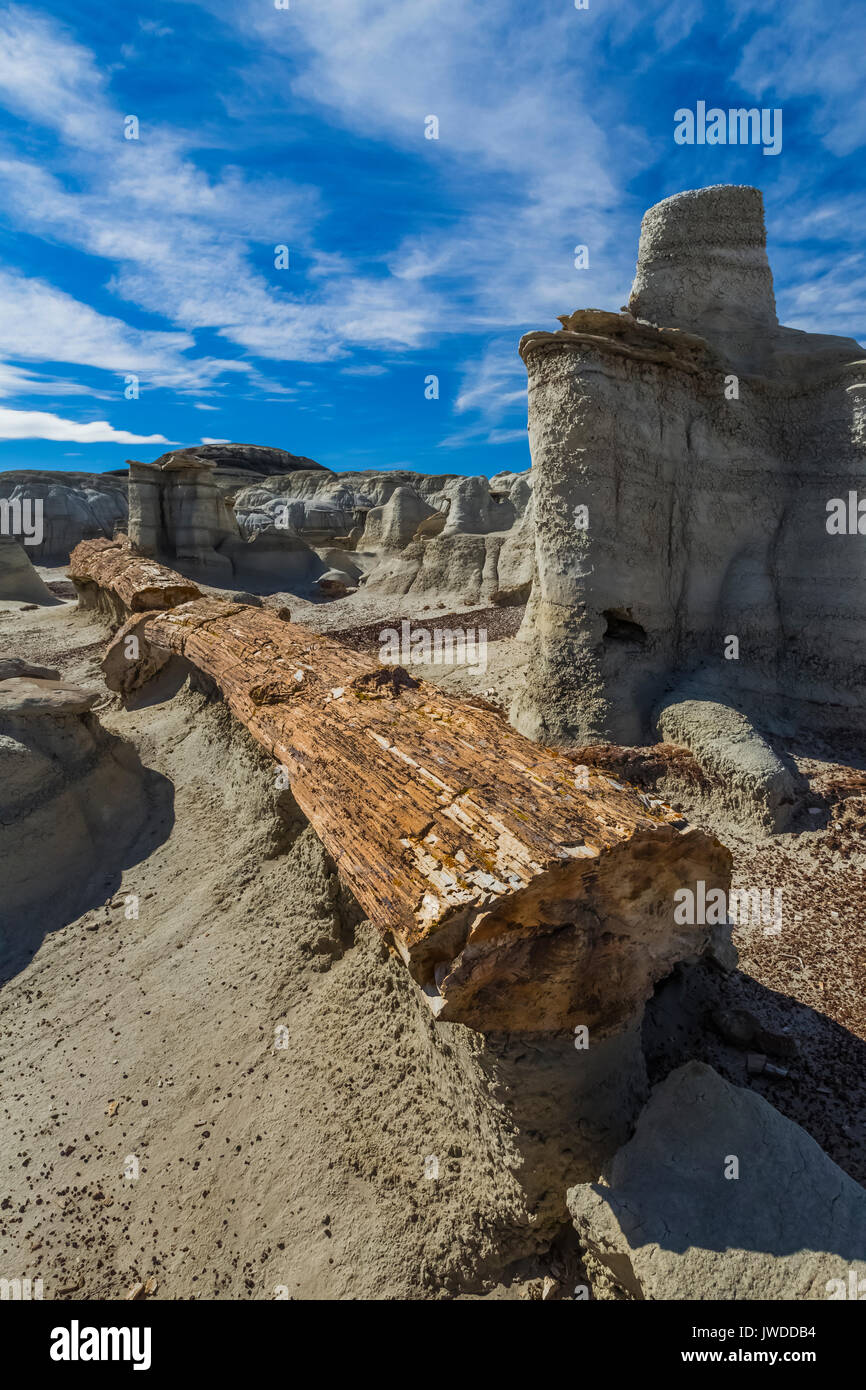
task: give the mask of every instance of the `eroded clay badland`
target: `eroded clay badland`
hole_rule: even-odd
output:
[[[42,506],[41,540],[0,542],[0,854],[3,858],[0,1267],[41,1280],[45,1298],[266,1299],[825,1299],[834,1281],[866,1278],[864,910],[863,636],[866,579],[855,486],[864,462],[863,351],[853,340],[793,331],[778,324],[758,189],[727,185],[677,194],[647,211],[627,308],[563,312],[561,329],[526,333],[531,469],[487,478],[396,472],[336,473],[275,447],[212,443],[130,462],[128,475],[2,473],[5,513]]]

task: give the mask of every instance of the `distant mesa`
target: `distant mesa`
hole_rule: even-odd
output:
[[[166,469],[191,466],[196,459],[203,460],[217,467],[268,476],[304,470],[317,470],[326,471],[321,464],[303,456],[297,456],[275,447],[228,442],[193,446],[167,452],[154,461],[152,467]]]

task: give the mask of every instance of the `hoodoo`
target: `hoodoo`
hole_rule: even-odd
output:
[[[529,677],[511,711],[518,728],[545,742],[608,740],[633,745],[653,738],[655,712],[682,685],[776,727],[792,722],[863,731],[862,696],[866,668],[860,636],[866,619],[866,557],[855,539],[827,533],[827,503],[856,487],[865,463],[863,351],[855,340],[801,332],[778,325],[766,248],[761,193],[752,187],[718,187],[680,193],[649,209],[643,220],[637,270],[626,313],[586,309],[564,317],[560,332],[529,332],[519,345],[529,378],[529,425],[535,510],[535,578],[521,633],[527,645]]]

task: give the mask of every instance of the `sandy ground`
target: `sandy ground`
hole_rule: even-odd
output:
[[[532,1211],[516,1174],[523,1164],[515,1123],[489,1095],[475,1035],[452,1026],[437,1029],[404,968],[345,899],[317,838],[274,789],[273,767],[220,705],[185,687],[170,699],[129,712],[105,705],[103,723],[136,743],[145,764],[169,776],[175,790],[162,844],[115,880],[111,902],[45,937],[37,953],[0,991],[0,1111],[2,1115],[0,1269],[44,1280],[45,1297],[120,1298],[134,1280],[157,1276],[157,1297],[403,1298],[448,1296],[495,1287],[510,1252],[519,1259],[538,1245]],[[2,649],[55,664],[71,679],[95,684],[106,632],[69,608],[0,614]],[[125,920],[124,900],[134,893],[140,900],[139,920]],[[549,1272],[551,1255],[518,1282]]]
[[[568,1128],[556,1115],[558,1056],[533,1047],[486,1041],[458,1025],[436,1025],[404,969],[343,892],[322,847],[286,796],[275,791],[273,767],[217,701],[177,679],[149,692],[138,708],[123,711],[107,691],[99,712],[106,729],[133,742],[144,764],[169,780],[172,797],[158,807],[159,842],[124,866],[106,863],[106,901],[44,937],[31,959],[17,961],[0,991],[0,1275],[44,1279],[45,1297],[119,1298],[135,1280],[154,1277],[156,1298],[533,1298],[549,1274],[565,1295],[584,1276],[565,1213]],[[865,1183],[866,1024],[863,1005],[864,781],[859,769],[817,755],[800,761],[830,805],[829,827],[811,822],[769,843],[727,830],[740,882],[782,883],[786,896],[786,930],[776,939],[750,927],[737,932],[742,968],[729,978],[708,968],[675,973],[648,1010],[644,1033],[652,1080],[697,1055],[741,1085],[751,1085],[806,1127],[851,1176]],[[57,666],[68,679],[96,685],[107,630],[72,605],[23,611],[8,603],[0,614],[0,651]],[[718,1038],[706,1018],[718,1004],[752,1009],[768,1027],[790,1032],[797,1046],[784,1078],[746,1077],[745,1054]],[[516,666],[508,635],[494,645],[486,687]],[[538,1125],[521,1105],[520,1076],[549,1102]],[[138,919],[125,916],[129,895],[138,898]],[[361,612],[357,628],[381,615]]]

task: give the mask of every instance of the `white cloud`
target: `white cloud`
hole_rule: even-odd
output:
[[[111,261],[116,267],[108,289],[144,309],[168,318],[189,334],[208,327],[251,354],[278,359],[326,361],[343,354],[347,344],[415,346],[430,320],[429,293],[407,302],[403,288],[379,273],[367,281],[344,254],[319,252],[310,240],[323,210],[315,188],[265,175],[250,181],[239,168],[228,166],[210,177],[191,160],[182,134],[143,120],[140,140],[123,140],[123,110],[111,103],[93,56],[52,23],[28,10],[16,9],[0,21],[0,45],[8,50],[0,65],[0,101],[35,124],[52,128],[69,147],[57,161],[57,173],[27,157],[0,154],[0,185],[6,213],[29,231]],[[257,270],[265,247],[271,261],[277,243],[302,252],[307,269],[300,273]],[[189,142],[202,144],[200,131]]]
[[[0,14],[0,95],[7,108],[25,119],[49,125],[71,143],[80,146],[95,146],[104,143],[111,133],[105,117],[111,110],[105,96],[105,81],[93,62],[91,53],[72,39],[54,20],[13,4]]]
[[[173,34],[174,30],[167,26],[161,24],[157,21],[148,20],[139,17],[138,23],[140,28],[143,32],[151,34],[156,37],[165,37]]]
[[[455,403],[455,411],[459,414],[468,411],[479,411],[485,418],[495,420],[521,403],[526,409],[527,397],[526,369],[516,350],[516,344],[509,340],[498,340],[489,344],[479,359],[463,363],[461,369],[461,384]]]
[[[91,399],[108,399],[108,393],[94,391],[89,387],[70,379],[44,375],[12,364],[0,362],[0,399],[26,395],[73,396],[86,396]]]
[[[822,0],[791,0],[786,4],[783,24],[775,7],[768,10],[760,0],[744,0],[739,9],[758,21],[743,50],[734,75],[736,81],[759,98],[773,94],[774,103],[784,104],[785,100],[810,97],[812,107],[802,123],[814,130],[819,140],[837,156],[847,156],[866,142],[866,96],[860,64],[848,60],[848,54],[863,50],[866,39],[866,16],[861,0],[837,0],[831,7]]]
[[[35,439],[93,444],[98,443],[136,443],[173,444],[161,434],[142,436],[127,431],[114,429],[106,420],[84,423],[67,419],[45,412],[0,408],[0,439],[12,440]]]
[[[69,192],[61,179],[23,159],[0,159],[0,183],[6,208],[29,231],[66,242],[118,265],[109,283],[110,291],[150,312],[168,317],[189,333],[207,327],[251,353],[278,360],[327,361],[344,353],[347,344],[404,348],[417,344],[431,319],[430,293],[413,294],[411,304],[396,281],[335,271],[323,281],[317,297],[308,297],[309,286],[299,273],[275,271],[271,279],[251,267],[248,253],[254,239],[257,249],[310,234],[306,196],[295,211],[287,210],[285,195],[268,212],[269,198],[259,189],[246,188],[238,173],[230,170],[220,185],[211,186],[190,164],[177,165],[175,153],[165,145],[141,154],[137,142],[128,142],[128,150],[114,154],[90,172],[94,192]],[[253,221],[246,210],[253,204],[258,210]]]
[[[448,435],[439,442],[438,447],[448,449],[463,449],[473,446],[493,446],[527,440],[526,429],[497,429],[489,430],[483,425],[477,425]]]
[[[527,442],[527,432],[525,428],[521,430],[517,429],[513,430],[492,430],[487,437],[487,443],[494,445],[509,443],[520,441]]]
[[[215,444],[223,444],[230,443],[230,440],[221,438],[202,437],[200,441],[201,443],[206,445]]]
[[[248,179],[236,168],[209,177],[190,160],[181,135],[150,125],[136,142],[121,139],[122,110],[111,106],[92,55],[30,12],[18,11],[12,31],[27,74],[0,69],[0,91],[9,103],[70,139],[88,116],[89,140],[76,138],[59,177],[27,158],[0,158],[0,187],[7,209],[28,229],[114,262],[111,291],[191,333],[208,327],[252,355],[280,360],[332,361],[356,346],[404,351],[444,333],[536,322],[573,307],[587,293],[597,303],[622,294],[629,278],[609,266],[623,252],[608,214],[617,197],[608,138],[596,82],[571,63],[567,46],[581,20],[574,12],[538,15],[515,30],[513,10],[466,7],[462,0],[416,0],[410,11],[375,0],[333,0],[327,7],[293,8],[290,26],[282,13],[206,5],[259,44],[263,59],[244,74],[259,105],[269,94],[262,72],[278,63],[274,84],[287,81],[280,53],[292,58],[294,95],[367,138],[378,135],[432,163],[431,177],[447,182],[455,217],[382,252],[382,266],[362,273],[347,254],[318,251],[310,242],[323,210],[316,190],[284,180]],[[268,273],[261,270],[261,250],[279,243],[301,250],[306,270]],[[590,245],[606,275],[575,282],[570,249],[578,240]],[[496,197],[478,204],[478,172],[502,176]],[[624,179],[638,161],[618,130],[617,169]],[[430,110],[441,117],[441,141],[424,141],[423,121]],[[569,102],[548,99],[568,78]],[[56,92],[52,86],[54,64],[68,76]]]
[[[120,319],[103,315],[44,281],[0,270],[0,353],[29,360],[49,360],[85,364],[117,372],[158,370],[171,361],[176,364],[179,352],[194,346],[193,336],[178,332],[141,332],[132,329]]]
[[[404,7],[377,0],[332,0],[326,5],[293,8],[291,27],[266,8],[238,7],[227,0],[199,0],[205,7],[258,41],[265,54],[283,54],[292,61],[292,92],[363,138],[377,136],[428,163],[430,185],[446,188],[451,217],[431,219],[430,227],[412,235],[385,257],[392,277],[404,283],[404,298],[423,307],[424,342],[436,333],[543,326],[546,320],[585,303],[618,308],[632,280],[636,238],[640,208],[627,221],[621,189],[655,154],[643,132],[624,126],[615,84],[601,84],[593,57],[597,19],[565,5],[526,11],[514,4],[465,4],[465,0],[416,0]],[[285,68],[268,57],[245,73],[250,85],[284,84]],[[578,275],[572,263],[575,244],[589,245],[591,272]],[[424,121],[429,113],[439,117],[439,140],[424,139]],[[684,32],[696,21],[699,6],[690,2]],[[635,4],[632,23],[647,18]]]
[[[179,392],[201,390],[226,375],[254,376],[252,365],[238,360],[201,357],[192,360],[183,355],[196,345],[190,332],[137,330],[118,318],[102,314],[44,281],[0,270],[0,354],[18,360],[67,363],[100,369],[118,376],[117,393],[122,391],[124,374],[138,374],[144,386],[165,387]],[[57,394],[89,394],[106,399],[105,392],[92,392],[86,387],[67,382],[57,384]],[[33,384],[28,389],[22,375],[22,388],[49,395],[49,389]],[[21,369],[10,367],[0,370],[0,394],[8,394],[2,390],[4,369],[8,374]]]

